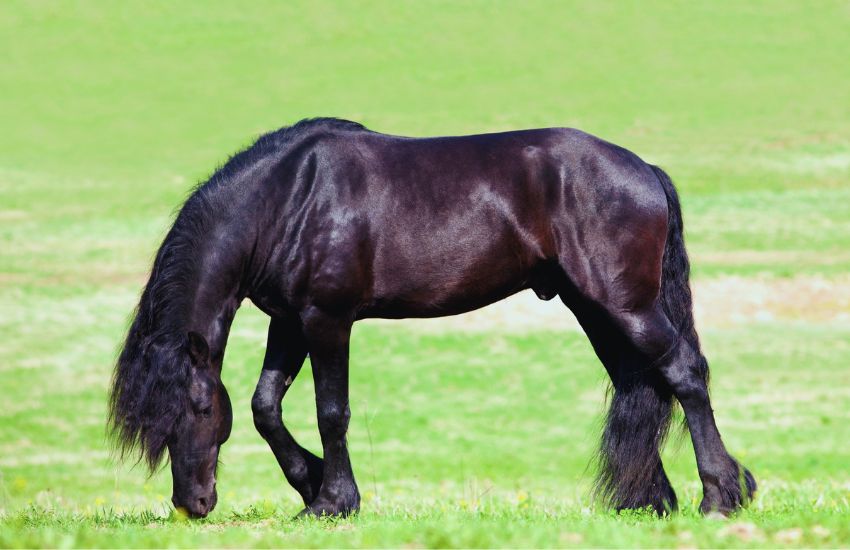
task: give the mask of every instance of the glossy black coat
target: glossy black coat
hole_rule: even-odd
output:
[[[267,135],[229,161],[187,200],[158,254],[117,368],[111,399],[112,429],[125,450],[138,446],[153,466],[169,448],[175,485],[174,502],[196,516],[208,513],[216,500],[214,459],[229,430],[230,413],[220,371],[230,325],[240,303],[247,297],[271,317],[266,357],[252,405],[256,427],[268,442],[285,475],[305,500],[305,513],[339,515],[357,511],[360,501],[344,439],[349,419],[348,346],[352,323],[363,318],[433,317],[467,312],[531,287],[542,300],[559,296],[574,312],[612,378],[614,394],[600,454],[599,495],[616,508],[652,507],[661,514],[676,508],[676,499],[659,457],[674,397],[682,403],[689,423],[705,493],[702,509],[727,512],[745,503],[755,488],[754,480],[725,450],[714,422],[707,391],[707,366],[694,328],[678,197],[667,175],[624,149],[574,129],[555,128],[458,137],[411,138],[378,134],[348,121],[318,118]],[[281,422],[280,403],[309,353],[313,369],[324,460],[301,448]]]

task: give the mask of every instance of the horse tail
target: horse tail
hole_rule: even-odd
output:
[[[622,368],[612,376],[613,387],[610,407],[606,419],[598,460],[599,465],[595,494],[607,506],[617,510],[651,507],[659,516],[677,510],[677,498],[663,468],[660,451],[669,430],[673,406],[672,393],[656,370],[647,370],[645,362],[635,355],[630,355],[625,362],[628,368]]]
[[[708,363],[700,351],[700,344],[693,317],[693,301],[689,283],[690,265],[684,242],[684,231],[681,210],[678,195],[670,178],[662,169],[656,166],[651,166],[661,184],[666,196],[668,205],[668,229],[662,265],[661,297],[661,305],[664,312],[681,337],[693,348],[699,358],[698,373],[707,383],[709,374]]]

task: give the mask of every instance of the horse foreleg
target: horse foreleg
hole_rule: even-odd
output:
[[[329,315],[316,308],[309,308],[302,316],[312,364],[315,386],[318,424],[324,451],[324,470],[323,481],[317,497],[301,514],[344,516],[358,511],[360,503],[360,495],[354,479],[346,443],[346,435],[350,417],[348,381],[348,367],[349,343],[352,321]]]
[[[307,347],[299,322],[292,319],[275,319],[270,322],[266,352],[262,372],[252,400],[252,408],[256,428],[269,445],[277,460],[287,480],[303,498],[305,505],[309,505],[317,496],[322,483],[323,461],[299,445],[284,425],[281,414],[281,402],[287,391],[300,371],[307,354]]]

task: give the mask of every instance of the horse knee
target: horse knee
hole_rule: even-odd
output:
[[[256,391],[252,399],[252,408],[254,423],[256,428],[261,435],[265,436],[271,433],[282,424],[280,403],[272,399],[268,399],[261,391]]]
[[[340,437],[344,436],[347,430],[350,418],[350,409],[348,405],[341,405],[337,403],[326,403],[320,405],[317,410],[318,427],[321,433],[327,436],[334,437]]]

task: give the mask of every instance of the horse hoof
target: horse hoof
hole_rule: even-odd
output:
[[[345,518],[356,514],[359,510],[359,498],[356,498],[352,504],[333,503],[319,498],[298,513],[295,519],[302,519],[307,517],[322,518]]]
[[[710,485],[706,484],[704,488],[704,497],[700,505],[700,512],[707,516],[721,515],[726,517],[738,510],[747,506],[755,496],[757,485],[752,473],[732,459],[727,471],[713,479]]]

